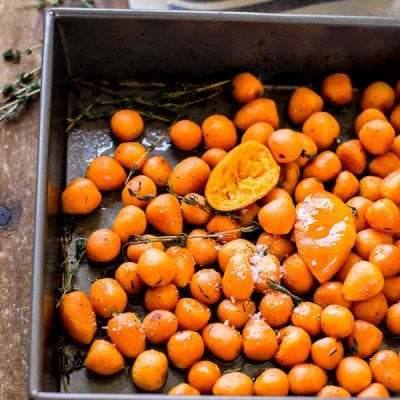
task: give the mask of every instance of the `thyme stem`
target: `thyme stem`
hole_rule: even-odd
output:
[[[96,105],[101,106],[105,106],[109,105],[114,106],[119,106],[124,104],[122,103],[129,103],[129,99],[127,98],[117,98],[119,99],[111,100],[105,100],[97,101]],[[169,118],[160,116],[155,114],[148,111],[138,110],[136,110],[139,114],[150,119],[153,119],[158,120],[162,122],[170,123],[171,121]]]
[[[96,103],[97,102],[94,102],[87,106],[85,110],[83,111],[74,119],[70,123],[67,128],[66,131],[68,133],[72,130],[79,121],[81,121],[85,114],[86,113],[92,110]]]
[[[72,82],[77,84],[95,89],[97,89],[107,94],[114,96],[118,96],[118,93],[115,91],[111,89],[109,89],[102,84],[100,84],[96,85],[95,83],[86,81],[84,80],[80,80],[74,79]]]
[[[179,91],[172,92],[166,95],[167,98],[174,98],[181,97],[188,94],[199,93],[206,91],[208,91],[214,89],[222,89],[220,88],[230,82],[230,80],[225,80],[223,81],[217,82],[204,86],[197,87],[193,88],[192,87],[188,89]]]
[[[138,81],[128,80],[125,80],[118,82],[118,86],[122,88],[147,88],[151,89],[162,88],[168,87],[166,83],[156,82],[147,82],[143,83]],[[108,83],[103,81],[99,81],[101,85],[107,85]]]
[[[75,256],[73,261],[71,262],[68,254],[68,250],[70,243],[70,239],[65,236],[62,240],[62,244],[64,259],[62,265],[63,268],[62,279],[61,293],[60,298],[56,305],[57,308],[64,297],[73,287],[72,282],[76,274],[80,267],[80,265],[84,258],[86,253],[83,247],[83,243],[86,243],[86,239],[76,239],[76,251]]]
[[[139,159],[132,167],[129,172],[128,176],[125,182],[125,186],[127,185],[136,171],[137,167],[137,165],[141,165],[140,164],[150,152],[154,150],[158,145],[165,137],[165,135],[161,135],[155,142],[148,146],[148,147],[145,152]]]

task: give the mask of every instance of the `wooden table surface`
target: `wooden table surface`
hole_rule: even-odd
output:
[[[11,212],[11,218],[7,224],[0,227],[0,396],[0,400],[14,400],[27,399],[27,387],[31,285],[32,253],[34,222],[35,187],[36,175],[38,126],[39,116],[39,102],[36,101],[14,121],[8,123],[0,128],[0,207],[4,207]],[[9,48],[27,49],[42,38],[43,12],[33,7],[35,0],[0,0],[0,53]],[[19,65],[6,63],[0,58],[0,86],[15,80],[17,73],[30,70],[41,63],[41,52],[39,48],[32,56],[24,58]],[[117,8],[127,8],[127,0],[97,0],[96,5]],[[67,5],[79,4],[79,1],[63,1]]]
[[[27,387],[30,310],[32,253],[34,222],[34,210],[37,155],[38,119],[39,104],[37,100],[32,106],[16,119],[0,127],[0,207],[5,207],[12,215],[7,224],[0,226],[0,400],[27,399]],[[43,12],[33,8],[35,0],[0,0],[0,53],[10,47],[25,49],[38,42],[42,35]],[[351,15],[377,15],[400,17],[400,1],[378,0],[342,0],[344,1],[320,2],[305,1],[301,8],[293,10],[285,10],[290,12],[340,14]],[[14,80],[18,72],[27,71],[40,64],[41,56],[39,49],[32,56],[24,58],[19,65],[9,64],[0,59],[0,87]],[[97,6],[120,8],[126,8],[127,4],[126,0],[96,0]],[[79,1],[64,1],[65,5],[77,5]]]

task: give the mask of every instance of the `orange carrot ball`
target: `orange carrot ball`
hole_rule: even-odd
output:
[[[127,109],[115,112],[111,118],[110,124],[111,130],[114,136],[121,141],[131,141],[137,139],[142,133],[144,128],[144,124],[143,120],[141,116],[137,111]]]

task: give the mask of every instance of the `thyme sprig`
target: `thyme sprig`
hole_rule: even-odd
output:
[[[186,89],[175,89],[165,85],[159,86],[160,90],[151,97],[147,97],[137,96],[133,94],[123,97],[119,97],[118,93],[110,89],[103,84],[95,85],[89,82],[76,80],[72,83],[81,83],[82,85],[97,88],[101,91],[113,97],[112,99],[97,98],[82,111],[77,117],[69,119],[69,124],[66,131],[69,132],[82,120],[93,120],[110,116],[116,108],[128,108],[135,109],[144,117],[151,120],[156,120],[170,124],[176,120],[187,107],[200,103],[205,102],[223,93],[225,85],[231,81],[227,80],[204,85],[200,85],[190,84]],[[143,84],[142,88],[148,87],[148,84]],[[157,83],[150,83],[154,86]]]
[[[27,72],[22,72],[17,75],[17,79],[13,82],[8,83],[4,85],[2,92],[3,96],[9,100],[13,99],[20,94],[26,89],[28,84],[31,84],[35,77],[37,79],[41,69],[40,65]],[[38,80],[33,83],[37,84]]]
[[[14,117],[24,107],[34,100],[40,94],[40,76],[41,66],[38,66],[29,71],[19,73],[15,81],[6,83],[1,90],[5,100],[0,104],[0,124]],[[2,53],[3,59],[7,62],[12,62],[16,64],[20,63],[22,57],[31,55],[34,50],[42,47],[42,43],[40,42],[27,49],[22,50],[11,48]]]
[[[41,10],[48,7],[58,7],[63,6],[63,0],[36,0],[33,6],[37,9]],[[80,0],[80,2],[79,7],[86,8],[92,8],[96,7],[95,2],[94,0]]]
[[[215,91],[216,95],[221,92],[224,85],[228,84],[231,80],[226,80],[218,82],[213,83],[203,86],[198,86],[194,84],[187,84],[185,89],[171,92],[167,92],[160,96],[160,101],[168,100],[170,101],[185,97],[186,96],[194,96],[200,93],[211,91]]]
[[[69,248],[71,244],[71,240],[66,234],[62,239],[62,244],[63,260],[61,265],[62,269],[61,285],[60,292],[61,290],[60,298],[56,306],[58,307],[65,295],[73,289],[73,280],[80,267],[81,263],[85,257],[86,253],[85,249],[86,245],[86,239],[82,238],[76,239],[76,249],[75,254],[72,258],[69,254]]]
[[[118,93],[114,88],[123,89],[146,89],[157,90],[168,88],[169,84],[163,82],[147,81],[145,82],[133,80],[123,80],[116,83],[110,83],[109,81],[103,80],[96,81],[96,83],[80,79],[73,79],[71,83],[81,86],[86,86],[114,96],[118,97]]]
[[[213,210],[212,209],[212,208],[208,203],[205,199],[204,202],[205,203],[201,203],[198,198],[194,194],[190,193],[188,195],[184,196],[178,195],[174,190],[169,181],[168,183],[168,192],[182,202],[186,204],[195,206],[197,205],[201,209],[205,211]]]
[[[62,6],[63,2],[62,0],[36,0],[34,6],[36,8],[39,10],[43,9],[47,7],[57,7]]]
[[[3,89],[3,94],[6,98],[6,101],[0,105],[0,124],[5,122],[12,118],[24,107],[28,105],[39,95],[40,91],[40,80],[36,80],[29,84],[21,83],[20,85],[6,84]]]
[[[134,80],[123,80],[118,82],[118,87],[121,88],[126,88],[135,89],[139,88],[150,89],[163,89],[168,87],[168,84],[164,82],[149,81],[145,82],[138,81]],[[110,83],[106,81],[102,80],[97,83],[101,86],[105,86],[106,87],[110,86]]]
[[[303,302],[304,300],[300,297],[293,293],[285,287],[279,284],[279,283],[272,280],[271,279],[268,283],[268,286],[273,289],[285,294],[289,295],[291,298],[297,302]]]
[[[76,118],[72,119],[68,119],[70,122],[66,129],[66,131],[67,133],[71,131],[85,116],[87,114],[96,106],[96,101],[87,106]]]
[[[118,97],[118,93],[114,90],[109,88],[109,86],[106,82],[102,81],[96,84],[96,83],[79,79],[74,79],[73,78],[72,83],[79,86],[85,86],[102,92],[108,94],[112,96]]]
[[[183,197],[182,196],[178,196],[184,204],[195,206],[198,205],[201,210],[207,211],[212,209],[212,208],[205,199],[204,203],[200,203],[199,200],[194,194],[190,193],[189,194]]]
[[[259,230],[259,226],[253,225],[243,226],[239,228],[225,231],[217,232],[210,232],[206,234],[200,234],[190,235],[186,233],[182,233],[177,235],[170,235],[151,237],[145,237],[141,235],[135,235],[131,236],[128,242],[124,244],[123,248],[124,248],[132,244],[143,244],[155,242],[162,242],[175,243],[178,245],[184,245],[188,239],[196,239],[200,238],[207,239],[209,238],[216,239],[217,242],[222,240],[224,237],[233,233],[243,232],[244,233],[253,232]]]
[[[80,3],[80,7],[85,8],[94,8],[96,7],[95,2],[94,0],[81,0]]]
[[[78,351],[72,356],[67,355],[64,350],[65,346],[65,341],[63,337],[61,337],[59,345],[59,369],[62,383],[64,391],[68,393],[68,386],[70,383],[70,374],[74,372],[83,368],[84,366],[84,362],[85,356]]]
[[[261,226],[257,221],[241,216],[237,213],[232,212],[228,212],[224,214],[233,219],[241,222],[242,224],[247,225],[251,224],[258,225],[260,228],[261,230]]]
[[[86,120],[91,121],[100,119],[109,118],[115,111],[115,109],[122,108],[133,108],[142,116],[150,120],[156,120],[167,123],[171,123],[172,119],[166,116],[160,115],[152,111],[143,109],[136,109],[143,105],[134,98],[118,98],[109,100],[103,99],[96,99],[74,118],[68,118],[69,124],[66,129],[67,134],[82,120]],[[114,109],[97,112],[92,111],[94,109],[108,106],[112,107]]]
[[[157,138],[157,140],[149,145],[146,150],[145,152],[139,159],[132,167],[129,172],[129,173],[125,182],[125,187],[129,182],[133,176],[136,171],[138,165],[146,158],[148,154],[156,148],[161,142],[161,141],[165,139],[165,134]]]

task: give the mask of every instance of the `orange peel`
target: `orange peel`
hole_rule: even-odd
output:
[[[210,206],[219,211],[232,211],[244,208],[266,195],[269,191],[275,187],[279,180],[280,170],[279,166],[273,157],[268,147],[258,142],[250,140],[239,145],[232,149],[217,165],[212,171],[208,180],[205,190],[205,196]]]

